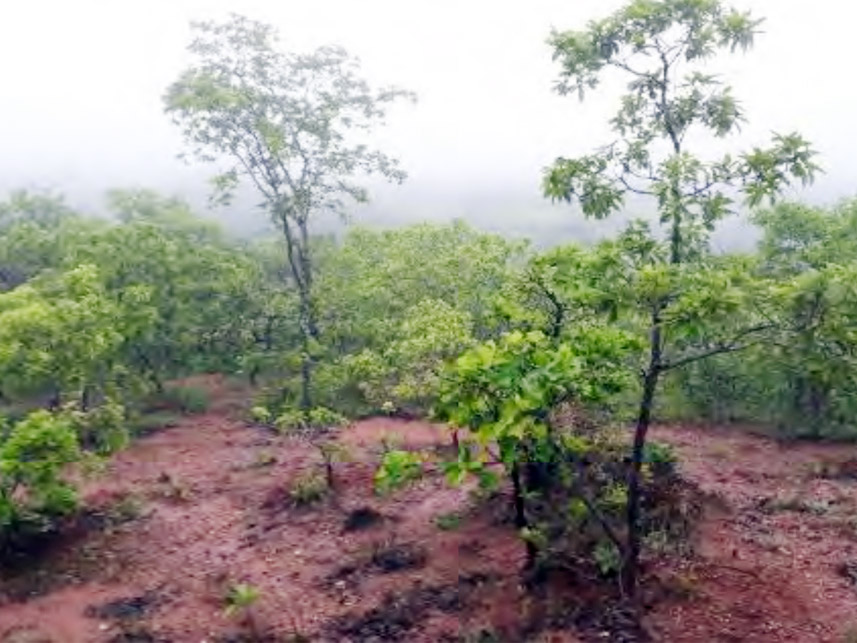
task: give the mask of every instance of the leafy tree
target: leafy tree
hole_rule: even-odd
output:
[[[314,344],[318,337],[318,324],[314,292],[314,265],[309,225],[312,218],[325,210],[344,214],[345,200],[366,201],[368,192],[353,179],[358,174],[376,173],[399,182],[405,176],[392,158],[367,146],[358,136],[384,119],[386,104],[409,94],[397,89],[372,90],[358,75],[358,63],[338,47],[323,47],[310,54],[290,54],[280,51],[274,27],[235,15],[225,22],[194,23],[196,37],[189,48],[197,61],[170,86],[165,97],[166,109],[181,128],[194,156],[203,161],[223,160],[231,166],[215,179],[217,198],[227,199],[241,178],[249,181],[262,196],[264,207],[283,236],[293,285],[299,294],[302,349],[301,369],[302,377],[301,407],[305,413],[312,407],[311,384]]]
[[[91,265],[83,265],[55,279],[43,279],[38,283],[21,286],[0,296],[0,388],[5,396],[50,393],[53,406],[59,406],[63,393],[72,393],[79,397],[87,387],[107,378],[106,371],[123,339],[117,320],[123,319],[119,307],[105,293],[96,268]],[[137,289],[126,292],[127,305],[145,305],[146,290]]]
[[[96,265],[108,292],[120,304],[128,288],[146,288],[149,294],[147,302],[153,316],[150,323],[131,324],[133,317],[127,316],[121,361],[135,372],[143,374],[157,389],[163,390],[163,379],[209,369],[235,371],[251,348],[256,321],[261,309],[268,305],[262,269],[258,261],[242,248],[227,242],[216,227],[194,216],[184,203],[149,193],[113,193],[113,201],[128,222],[107,226],[90,235],[87,242],[65,254],[67,268],[83,262]],[[119,197],[130,199],[123,206],[116,205]]]
[[[688,271],[681,264],[695,261],[706,253],[708,236],[716,223],[735,209],[734,192],[742,193],[747,204],[754,207],[767,198],[772,199],[794,179],[807,184],[817,170],[809,144],[796,134],[775,135],[771,146],[707,161],[689,152],[689,142],[701,134],[722,138],[735,132],[745,115],[727,85],[713,75],[703,72],[704,65],[720,51],[750,48],[759,24],[750,14],[728,8],[719,0],[636,0],[604,19],[591,22],[584,31],[553,32],[549,42],[562,69],[557,89],[562,94],[577,92],[582,99],[586,92],[597,87],[606,69],[613,69],[628,79],[628,91],[611,123],[618,139],[592,154],[573,159],[560,158],[545,172],[544,191],[551,198],[578,202],[586,216],[602,219],[621,208],[628,193],[653,198],[668,239],[665,259],[654,253],[651,264],[641,268],[642,287],[648,291],[644,297],[650,349],[644,372],[628,485],[628,540],[623,569],[625,591],[632,595],[636,589],[640,550],[641,469],[654,400],[661,376],[666,370],[744,345],[742,340],[766,326],[754,324],[737,332],[733,341],[719,342],[676,356],[669,355],[676,341],[665,329],[670,304],[683,296],[690,309],[701,312],[721,294],[716,290],[674,290],[687,284]],[[695,346],[693,324],[682,342]],[[706,304],[697,306],[690,300],[697,298]]]

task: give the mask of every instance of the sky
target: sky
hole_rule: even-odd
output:
[[[352,220],[391,223],[464,217],[485,228],[553,240],[603,234],[606,226],[584,221],[574,206],[549,204],[540,194],[540,173],[557,155],[575,156],[611,139],[607,122],[615,109],[619,86],[608,84],[581,104],[576,97],[560,97],[551,90],[558,71],[545,40],[552,28],[578,28],[624,4],[617,0],[91,0],[0,0],[0,193],[23,186],[64,192],[73,205],[94,208],[104,191],[118,187],[149,187],[186,196],[202,206],[211,167],[186,165],[176,159],[183,146],[177,129],[163,112],[162,93],[188,63],[189,20],[221,18],[234,11],[276,25],[287,48],[304,52],[322,44],[340,44],[361,59],[366,78],[378,84],[396,84],[418,93],[418,103],[394,108],[386,128],[375,135],[377,144],[400,159],[410,178],[402,186],[371,184],[373,204],[354,208]],[[730,81],[750,120],[734,141],[736,150],[764,143],[772,132],[799,131],[813,143],[825,172],[812,187],[789,195],[818,204],[856,195],[857,85],[851,81],[857,4],[840,0],[735,0],[734,5],[766,19],[753,51],[716,60],[713,67]],[[264,222],[264,215],[246,204],[225,214],[232,226],[254,231]],[[726,226],[735,237],[743,228]]]

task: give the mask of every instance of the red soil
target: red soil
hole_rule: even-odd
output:
[[[0,580],[0,642],[82,643],[114,641],[239,642],[240,617],[224,615],[224,594],[234,582],[250,583],[262,592],[251,613],[259,629],[276,634],[281,642],[297,632],[319,641],[401,640],[415,643],[451,640],[486,628],[505,641],[576,641],[570,634],[544,633],[526,640],[519,627],[537,607],[519,585],[523,550],[512,528],[488,508],[474,507],[467,490],[449,488],[437,475],[386,498],[373,494],[372,477],[382,443],[394,434],[400,447],[417,448],[450,443],[444,428],[422,422],[387,419],[363,420],[343,431],[339,439],[348,452],[347,461],[336,465],[337,498],[304,509],[289,504],[286,492],[299,476],[321,471],[318,451],[299,439],[275,436],[237,419],[240,392],[227,390],[221,379],[208,380],[218,402],[207,414],[186,418],[178,426],[143,439],[119,455],[84,489],[87,504],[105,506],[120,498],[133,498],[142,515],[123,524],[66,537],[32,568]],[[857,626],[857,589],[836,571],[839,563],[857,559],[857,529],[845,519],[855,516],[855,481],[820,479],[809,470],[811,462],[843,460],[850,450],[842,447],[781,447],[771,441],[741,433],[664,428],[655,437],[674,443],[682,454],[685,473],[720,502],[720,511],[709,512],[702,525],[698,558],[680,569],[656,569],[668,586],[682,588],[655,604],[646,621],[657,641],[841,641],[848,628]],[[830,502],[818,513],[760,509],[760,499],[778,494]],[[350,510],[370,506],[384,517],[381,522],[359,530],[343,529]],[[391,550],[417,554],[414,565],[387,571],[372,554]],[[142,596],[138,612],[112,613],[108,602]],[[456,529],[440,530],[434,519],[453,510],[464,516]],[[377,607],[381,626],[364,617]]]

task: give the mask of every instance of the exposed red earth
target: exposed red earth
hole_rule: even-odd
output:
[[[339,435],[347,460],[335,465],[337,494],[306,509],[291,504],[287,492],[298,477],[322,469],[319,451],[299,439],[278,436],[243,421],[240,411],[245,393],[214,377],[206,379],[214,402],[207,413],[185,418],[176,426],[137,441],[84,486],[86,505],[102,508],[100,520],[81,521],[32,564],[0,579],[0,643],[167,642],[246,641],[250,624],[268,641],[557,641],[615,640],[607,634],[529,628],[542,606],[521,584],[522,545],[497,505],[475,505],[467,489],[449,488],[439,476],[429,476],[408,489],[383,497],[373,493],[373,474],[383,444],[392,441],[403,448],[428,448],[450,444],[445,428],[424,422],[381,418],[359,421]],[[681,454],[682,472],[705,492],[709,505],[698,531],[697,556],[680,566],[656,564],[647,583],[659,587],[645,626],[657,641],[746,641],[843,642],[857,633],[857,474],[849,460],[856,450],[848,446],[785,445],[741,431],[662,426],[654,437],[673,444]],[[224,614],[224,596],[235,583],[248,583],[261,591],[249,617]]]

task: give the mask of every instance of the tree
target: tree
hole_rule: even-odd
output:
[[[718,52],[750,48],[760,22],[749,14],[725,7],[721,0],[635,0],[607,18],[591,22],[584,31],[552,32],[549,42],[562,69],[557,87],[560,94],[577,93],[582,99],[587,91],[597,87],[606,69],[615,70],[629,80],[620,108],[611,123],[618,139],[593,153],[577,158],[559,158],[545,173],[543,188],[549,198],[579,202],[585,217],[604,218],[622,207],[628,194],[654,199],[668,238],[666,258],[652,255],[653,265],[643,268],[655,298],[645,296],[649,351],[644,370],[628,483],[628,540],[623,568],[624,590],[633,596],[637,583],[640,549],[641,466],[654,401],[661,375],[667,370],[743,346],[748,336],[766,327],[752,325],[735,333],[734,341],[722,341],[679,356],[670,355],[671,337],[665,331],[665,311],[681,295],[673,288],[689,286],[680,264],[697,261],[707,250],[708,237],[717,222],[736,208],[734,197],[739,192],[750,207],[775,198],[794,179],[808,184],[817,170],[809,144],[797,134],[774,135],[771,146],[707,161],[689,152],[690,134],[723,138],[735,132],[745,115],[727,85],[701,68]]]
[[[242,178],[248,180],[263,198],[263,206],[283,236],[293,284],[299,293],[301,342],[301,407],[306,414],[311,407],[311,377],[315,341],[319,338],[314,295],[314,264],[310,246],[310,220],[324,210],[344,215],[346,201],[367,201],[367,190],[354,180],[357,175],[375,173],[395,182],[406,178],[394,159],[369,147],[359,136],[383,120],[388,103],[411,95],[395,87],[376,91],[358,75],[358,63],[339,47],[322,47],[307,55],[281,52],[276,31],[272,26],[234,14],[227,22],[193,23],[196,37],[188,48],[197,61],[170,86],[164,98],[167,111],[181,128],[194,156],[203,161],[223,160],[229,167],[215,178],[215,197],[225,202]]]

